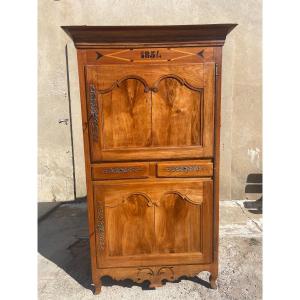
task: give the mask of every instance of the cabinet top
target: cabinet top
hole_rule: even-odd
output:
[[[136,47],[151,46],[166,46],[170,45],[187,46],[221,46],[224,44],[227,34],[238,24],[209,24],[205,25],[182,25],[160,26],[76,26],[60,26],[72,39],[77,49],[78,48],[109,47],[125,47],[132,46]]]

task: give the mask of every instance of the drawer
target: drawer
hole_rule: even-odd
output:
[[[92,169],[92,179],[94,180],[117,179],[140,178],[145,178],[149,177],[149,163],[112,163],[108,164],[104,163],[106,164],[98,164],[93,166]]]
[[[193,161],[167,162],[163,162],[157,163],[157,176],[160,177],[208,177],[213,176],[213,164],[211,161],[207,160],[205,161]]]

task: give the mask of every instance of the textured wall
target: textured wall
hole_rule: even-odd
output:
[[[38,94],[39,116],[38,132],[39,144],[39,201],[74,200],[74,186],[78,197],[86,196],[80,105],[76,52],[70,38],[61,30],[60,25],[162,25],[183,24],[234,23],[239,24],[228,37],[223,50],[222,123],[221,134],[221,199],[244,199],[246,179],[250,173],[262,173],[261,154],[262,147],[261,134],[261,34],[261,0],[187,0],[183,1],[169,0],[146,0],[142,1],[134,0],[62,0],[58,1],[39,0],[39,17],[38,21],[39,35],[38,45],[39,51],[39,85]],[[74,158],[73,162],[70,124],[58,123],[58,119],[70,119],[65,52],[67,47],[69,62],[70,85],[72,129]]]

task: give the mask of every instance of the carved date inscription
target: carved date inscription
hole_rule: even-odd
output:
[[[154,59],[161,58],[161,53],[160,55],[159,50],[155,51],[141,51],[140,55],[141,59]]]

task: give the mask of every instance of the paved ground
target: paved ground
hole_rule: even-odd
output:
[[[262,299],[262,216],[259,211],[249,208],[253,202],[235,201],[222,201],[220,211],[220,270],[218,284],[218,290],[209,290],[207,282],[209,274],[205,272],[200,273],[198,278],[191,280],[183,279],[175,283],[167,283],[162,287],[155,290],[149,289],[144,285],[137,285],[129,281],[114,281],[109,278],[105,278],[101,294],[94,297],[91,287],[89,253],[87,235],[87,216],[85,203],[62,204],[39,223],[39,243],[38,266],[39,276],[38,291],[40,300],[81,299],[104,299],[109,300],[128,299],[132,300],[147,299],[229,299]]]

